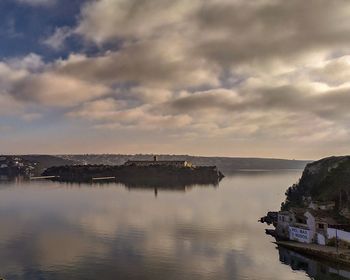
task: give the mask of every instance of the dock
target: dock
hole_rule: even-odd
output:
[[[37,180],[48,179],[52,179],[59,178],[59,176],[33,176],[35,177],[30,177],[30,180]]]
[[[346,265],[350,265],[350,249],[338,248],[334,247],[315,244],[300,243],[293,241],[276,241],[275,244],[282,247],[301,253],[312,256],[329,261],[341,263]]]
[[[114,180],[117,178],[115,177],[96,177],[91,179],[93,180],[91,181],[97,181],[110,180]]]

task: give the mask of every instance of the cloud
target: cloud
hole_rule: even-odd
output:
[[[152,37],[155,33],[159,33],[172,27],[185,19],[200,2],[196,0],[190,2],[185,0],[177,0],[173,1],[167,0],[139,1],[135,0],[103,0],[86,3],[83,8],[81,14],[82,19],[76,29],[76,32],[95,42],[99,43],[120,38],[129,38]]]
[[[0,92],[0,116],[13,115],[19,114],[23,109],[23,105],[19,102],[16,101],[12,96],[7,94],[8,93]]]
[[[164,129],[182,127],[190,124],[192,120],[188,115],[171,115],[153,114],[150,110],[150,106],[146,105],[142,105],[137,107],[127,108],[125,104],[120,104],[114,99],[109,98],[90,102],[84,104],[79,108],[74,111],[69,113],[68,116],[81,118],[87,120],[93,121],[98,128],[105,128],[112,129],[125,127],[125,128],[149,129]]]
[[[347,56],[342,56],[338,58],[325,61],[320,65],[312,67],[309,72],[313,80],[321,82],[326,83],[332,86],[338,86],[343,84],[349,82],[350,70],[350,56],[346,55]]]
[[[28,75],[28,71],[24,69],[15,69],[11,67],[7,63],[3,62],[0,61],[0,81],[1,85],[0,92],[8,90],[12,85],[15,82],[21,79],[22,79]]]
[[[101,84],[93,83],[75,78],[61,73],[56,73],[52,65],[44,63],[41,57],[35,54],[29,54],[28,56],[9,59],[0,63],[0,97],[8,103],[12,99],[17,103],[23,106],[27,103],[57,107],[67,107],[77,105],[81,103],[104,95],[109,93],[111,89]]]
[[[64,61],[57,67],[57,71],[86,80],[110,84],[121,83],[128,83],[141,84],[150,87],[161,87],[165,89],[176,89],[186,87],[206,85],[218,85],[217,68],[200,59],[188,57],[183,45],[175,40],[164,42],[160,40],[156,42],[152,41],[145,41],[126,46],[118,51],[112,52],[108,52],[102,55],[95,57],[80,56],[74,55]]]
[[[349,90],[350,86],[334,89],[319,93],[310,86],[297,86],[287,85],[274,87],[265,85],[264,87],[248,88],[250,87],[243,87],[238,90],[239,94],[235,91],[224,89],[217,89],[208,91],[191,93],[183,97],[173,99],[164,106],[165,109],[176,113],[200,111],[206,112],[211,110],[220,111],[221,113],[228,112],[233,112],[237,113],[246,112],[271,112],[275,111],[280,112],[290,113],[311,114],[329,121],[349,120],[350,116],[348,112],[346,104],[349,104],[350,100]]]
[[[247,4],[246,1],[207,1],[197,13],[195,20],[201,29],[206,31],[204,36],[200,36],[195,50],[205,57],[223,65],[239,64],[248,62],[253,63],[254,67],[259,63],[268,63],[280,60],[287,64],[302,64],[313,58],[313,54],[326,52],[335,47],[339,48],[346,47],[350,39],[349,34],[350,25],[347,19],[350,12],[350,4],[344,1],[338,3],[323,1],[313,1],[307,2],[299,0],[294,0],[287,3],[283,1],[262,1]]]
[[[25,78],[15,83],[11,91],[13,95],[19,100],[30,102],[35,102],[43,105],[61,107],[71,106],[79,104],[82,102],[101,96],[108,93],[108,88],[100,85],[96,85],[75,79],[68,76],[60,75],[53,73],[45,73],[41,74],[29,75]]]
[[[6,60],[6,67],[10,68],[14,70],[38,71],[45,67],[45,63],[43,62],[42,57],[37,54],[33,53],[31,53],[23,57],[19,57],[11,58]]]
[[[142,138],[144,130],[163,131],[163,138],[169,137],[199,140],[203,136],[224,143],[232,139],[272,142],[288,137],[294,141],[337,141],[335,135],[339,139],[348,139],[350,131],[348,109],[350,84],[347,80],[349,76],[350,3],[346,1],[312,1],[294,0],[286,2],[282,0],[245,1],[215,0],[195,1],[175,0],[100,0],[84,2],[75,26],[57,28],[43,43],[57,50],[64,49],[68,56],[48,62],[40,56],[33,54],[0,62],[0,91],[6,98],[24,106],[38,105],[61,108],[70,121],[76,119],[85,120],[84,125],[118,131],[125,129],[132,130]],[[70,35],[82,42],[83,48],[73,51],[63,44]],[[96,51],[91,51],[91,44]]]
[[[54,33],[50,36],[42,41],[42,43],[56,50],[60,50],[60,49],[64,48],[65,42],[66,39],[72,35],[72,30],[68,27],[62,27],[60,28],[56,28]]]
[[[294,0],[287,3],[283,1],[261,1],[253,3],[242,1],[209,0],[205,1],[147,1],[101,0],[86,4],[82,9],[81,20],[75,31],[88,39],[101,44],[118,39],[123,40],[149,40],[161,38],[165,41],[179,33],[181,40],[191,45],[188,49],[192,57],[200,57],[226,67],[235,67],[239,64],[253,63],[254,68],[260,63],[269,64],[280,60],[287,65],[292,60],[299,63],[305,63],[305,59],[311,61],[315,54],[317,59],[326,54],[331,48],[347,48],[349,41],[350,24],[347,19],[350,13],[350,4],[345,1],[338,3],[326,1],[317,1],[307,2],[300,0]]]

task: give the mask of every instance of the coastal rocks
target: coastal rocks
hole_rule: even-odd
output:
[[[277,223],[278,216],[278,212],[274,211],[270,211],[265,215],[267,216],[261,217],[259,221],[262,223],[267,223],[265,224],[272,225],[270,224],[276,225]]]

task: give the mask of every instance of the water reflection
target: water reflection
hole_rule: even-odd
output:
[[[322,261],[322,262],[309,257],[310,256],[305,256],[295,252],[282,247],[278,247],[280,261],[284,264],[289,265],[293,270],[298,271],[305,271],[309,277],[316,280],[337,279],[341,280],[350,279],[350,268],[336,263],[329,263]]]
[[[294,272],[288,267],[280,264],[278,254],[271,242],[272,238],[263,234],[264,225],[256,222],[259,217],[270,209],[277,208],[283,197],[286,186],[296,181],[300,173],[269,174],[257,176],[237,175],[223,179],[218,188],[208,187],[193,187],[190,192],[172,192],[162,191],[155,200],[154,189],[139,189],[130,191],[121,184],[97,185],[67,185],[50,182],[17,182],[0,189],[0,277],[11,279],[147,279],[283,279],[291,280],[308,278],[303,271]]]

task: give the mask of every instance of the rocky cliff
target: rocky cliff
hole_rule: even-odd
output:
[[[337,157],[329,157],[307,164],[299,181],[299,182],[288,188],[286,192],[286,201],[282,205],[282,209],[285,210],[291,207],[295,207],[305,206],[310,200],[317,201],[334,201],[336,204],[336,210],[349,209],[350,203],[350,156],[341,156]]]

